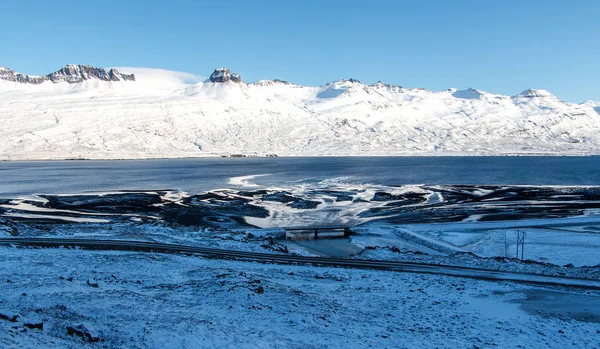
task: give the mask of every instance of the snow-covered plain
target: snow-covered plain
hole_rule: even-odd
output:
[[[592,348],[600,346],[599,292],[530,286],[506,282],[493,282],[441,276],[379,271],[277,265],[204,259],[200,257],[148,253],[92,251],[61,249],[28,249],[0,247],[0,280],[3,285],[0,297],[0,313],[16,322],[0,318],[0,346],[8,348],[83,348],[87,347],[172,348],[256,347],[261,348],[476,348]],[[82,328],[100,342],[90,343],[77,336],[68,334],[68,328]],[[43,324],[43,330],[25,328],[26,323]]]
[[[337,81],[317,87],[301,86],[277,80],[264,80],[253,83],[228,83],[196,82],[202,78],[189,74],[156,69],[118,68],[122,73],[136,73],[136,81],[101,81],[93,78],[76,84],[45,82],[39,85],[0,81],[0,160],[85,158],[90,159],[189,157],[241,154],[247,155],[402,155],[473,154],[493,155],[510,154],[600,154],[600,116],[597,102],[566,103],[544,90],[527,90],[512,97],[472,89],[464,90],[450,89],[437,92],[378,83],[367,85],[351,79]]]

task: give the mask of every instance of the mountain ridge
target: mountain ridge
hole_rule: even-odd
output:
[[[91,65],[83,64],[67,64],[58,70],[44,76],[28,75],[17,72],[7,67],[0,66],[0,81],[5,81],[23,83],[39,84],[48,81],[56,83],[64,81],[71,83],[79,83],[85,80],[96,79],[103,81],[136,81],[136,74],[127,74],[119,72],[116,68],[102,68]],[[282,79],[263,79],[252,82],[244,82],[239,74],[234,73],[227,67],[221,67],[214,70],[210,77],[202,82],[225,83],[232,82],[263,86],[267,85],[280,84],[302,87],[323,87],[347,83],[373,87],[385,87],[395,89],[399,91],[404,90],[414,90],[427,91],[436,93],[453,90],[456,92],[464,91],[470,93],[474,92],[491,94],[499,96],[504,96],[469,87],[464,90],[453,88],[440,91],[435,91],[419,87],[413,88],[409,88],[394,84],[385,83],[380,80],[371,84],[364,84],[359,80],[352,78],[344,78],[328,82],[318,86],[313,86],[296,84]],[[540,89],[528,88],[515,95],[505,97],[518,98],[554,98],[561,99],[546,90]],[[588,100],[578,104],[593,103],[600,104],[600,103],[592,100]],[[151,68],[129,68],[132,69],[153,69]]]
[[[0,79],[5,81],[37,85],[47,81],[55,83],[63,82],[72,83],[79,83],[86,80],[95,79],[103,81],[135,81],[135,74],[123,74],[112,68],[108,70],[90,65],[76,64],[69,64],[64,66],[60,69],[44,76],[36,76],[23,74],[6,67],[0,67]]]
[[[418,88],[412,89],[380,82],[368,85],[354,79],[342,79],[316,87],[298,85],[282,80],[262,80],[248,84],[225,68],[214,70],[213,81],[183,73],[145,68],[118,68],[123,71],[135,71],[135,81],[106,81],[95,77],[72,83],[64,81],[30,84],[0,80],[0,140],[0,160],[87,158],[91,159],[120,159],[274,154],[285,155],[482,155],[537,154],[582,155],[600,154],[600,103],[590,101],[580,104],[564,102],[544,90],[528,89],[514,96],[499,95],[471,88],[434,91]]]

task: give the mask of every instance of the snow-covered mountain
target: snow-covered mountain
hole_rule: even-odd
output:
[[[36,85],[48,81],[55,83],[63,82],[72,83],[79,83],[86,80],[95,79],[102,81],[135,81],[135,74],[121,74],[115,69],[106,70],[102,68],[98,68],[88,65],[79,65],[71,64],[65,66],[59,70],[45,76],[32,76],[19,73],[5,67],[0,67],[0,80]]]
[[[50,75],[36,77],[17,73],[7,68],[0,68],[0,159],[127,158],[181,157],[235,154],[256,155],[444,155],[471,154],[491,155],[512,154],[600,154],[600,103],[590,101],[582,104],[566,103],[547,91],[529,89],[511,97],[470,89],[464,90],[450,89],[438,92],[421,89],[410,89],[380,82],[368,85],[353,79],[336,81],[317,87],[301,86],[281,80],[264,80],[245,84],[240,76],[225,68],[216,69],[207,81],[191,74],[144,68],[105,69],[79,65],[69,65]]]

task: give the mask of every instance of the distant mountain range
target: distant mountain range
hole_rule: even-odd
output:
[[[205,82],[190,74],[157,69],[137,68],[104,69],[86,65],[68,65],[46,76],[30,76],[0,66],[0,159],[59,159],[76,158],[97,159],[257,155],[466,155],[549,154],[577,155],[600,154],[600,102],[589,101],[581,104],[564,102],[545,90],[528,89],[512,97],[471,89],[464,90],[452,89],[436,92],[418,88],[410,89],[381,82],[367,85],[353,79],[339,80],[317,87],[303,86],[280,80],[263,80],[252,83],[243,82],[242,77],[226,68],[216,69]]]
[[[98,68],[88,65],[76,65],[72,64],[65,66],[59,70],[45,76],[39,76],[25,75],[4,67],[0,67],[0,79],[5,81],[22,83],[38,85],[48,81],[55,83],[65,82],[73,84],[82,82],[86,80],[95,79],[103,81],[135,81],[135,76],[132,74],[128,75],[119,73],[116,69],[112,69],[106,70],[102,68]]]

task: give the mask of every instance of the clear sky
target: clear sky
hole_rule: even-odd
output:
[[[422,87],[434,90],[473,87],[491,92],[514,95],[529,87],[545,89],[568,101],[600,100],[600,0],[508,0],[448,1],[306,0],[172,0],[168,1],[108,0],[5,0],[0,7],[0,64],[27,74],[46,74],[68,63],[91,64],[104,67],[119,66],[164,68],[208,76],[215,67],[228,66],[246,81],[278,78],[305,85],[320,85],[333,80],[352,77],[369,84],[379,80],[408,87]]]

